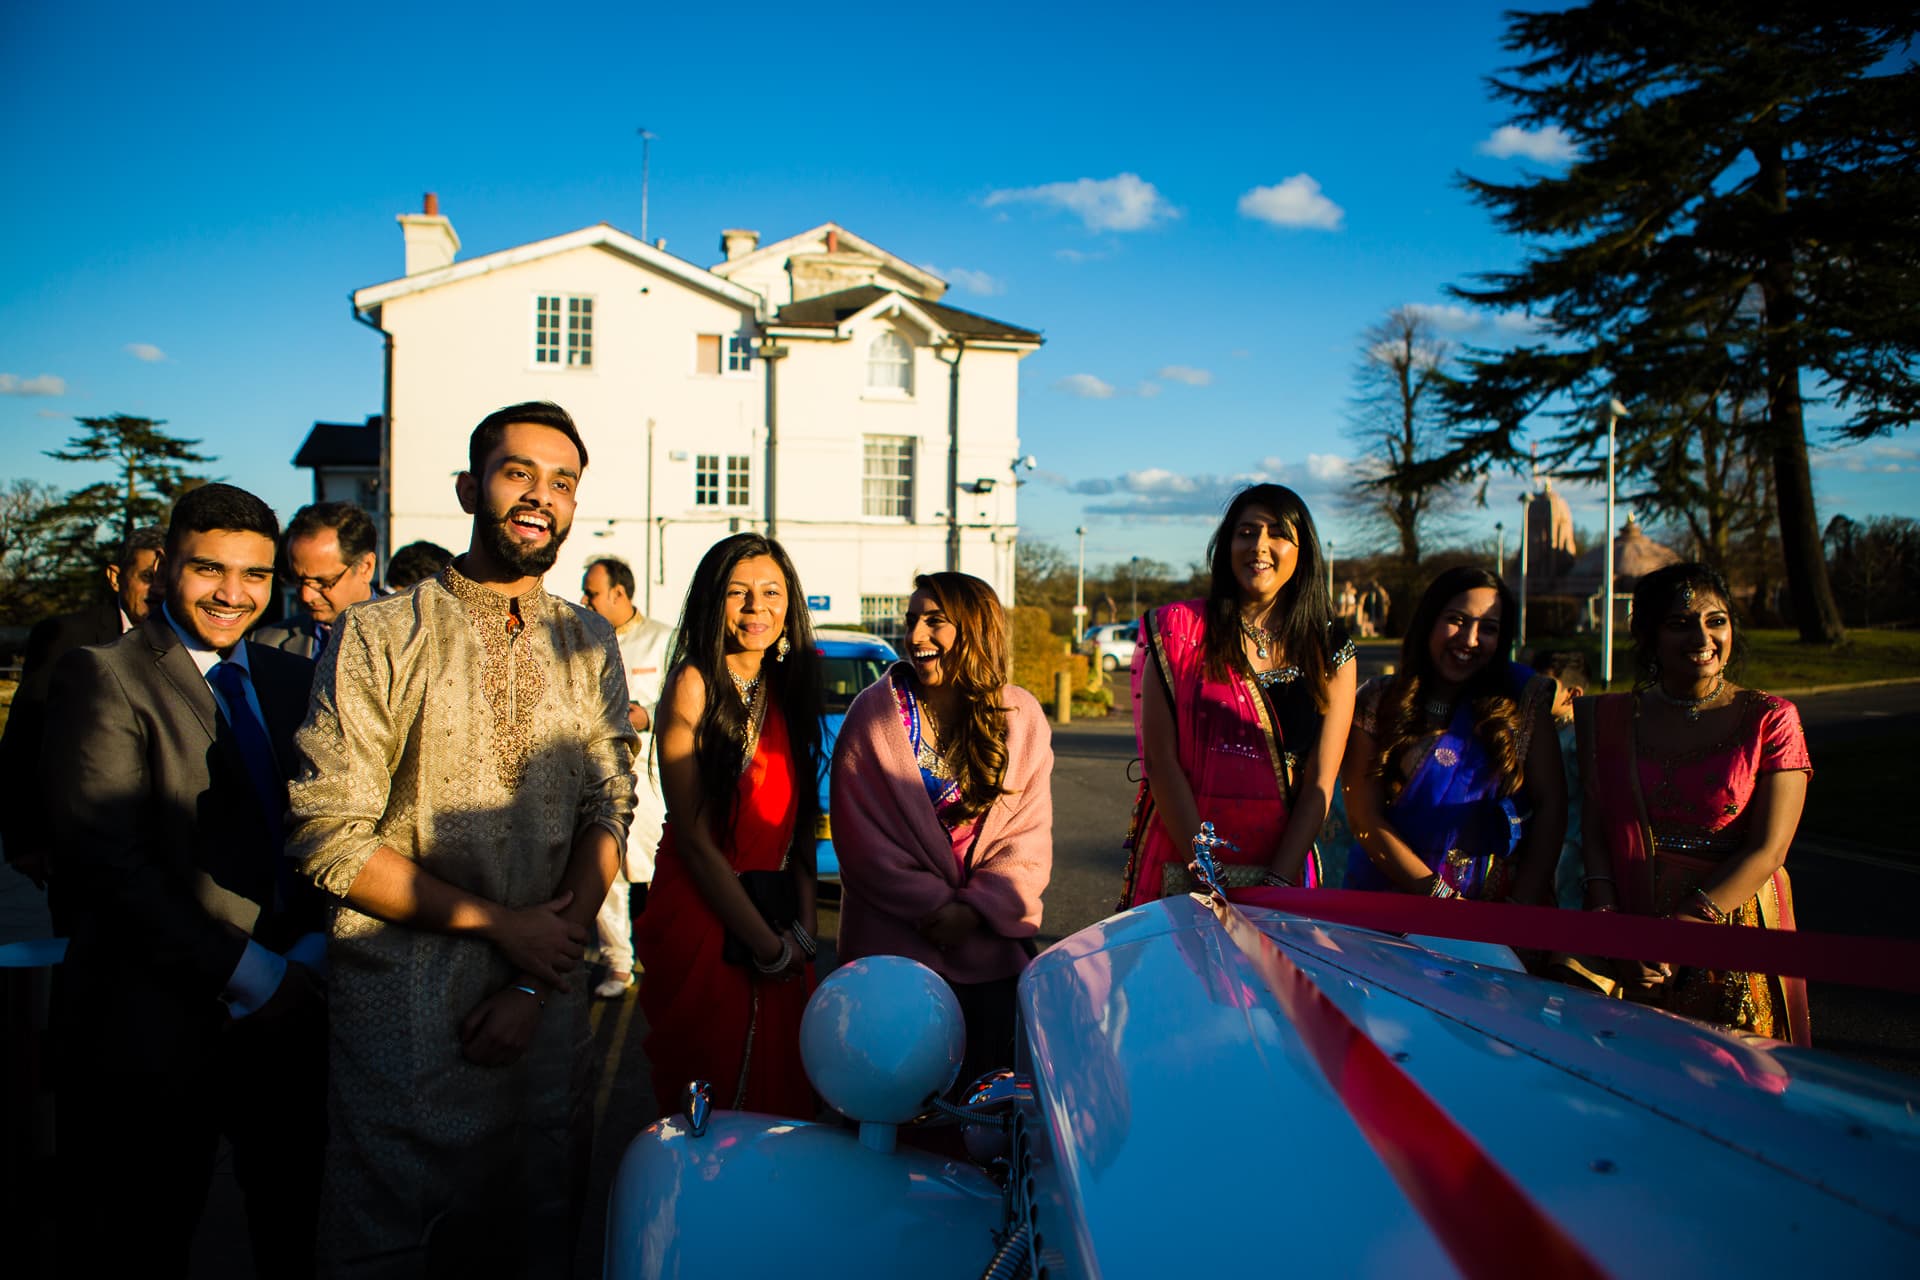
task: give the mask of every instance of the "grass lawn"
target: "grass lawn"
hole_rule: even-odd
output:
[[[1883,631],[1860,629],[1850,631],[1847,644],[1833,648],[1801,644],[1795,631],[1763,630],[1746,632],[1749,650],[1744,668],[1734,674],[1741,685],[1774,691],[1902,678],[1920,678],[1920,631]],[[1539,650],[1578,649],[1587,653],[1591,670],[1598,671],[1599,635],[1585,633],[1571,637],[1530,638],[1530,646]],[[1633,675],[1631,639],[1616,632],[1615,685],[1623,688]]]

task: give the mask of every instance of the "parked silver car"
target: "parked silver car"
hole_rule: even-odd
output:
[[[1104,670],[1110,673],[1132,664],[1138,633],[1138,623],[1094,625],[1082,638],[1080,652],[1093,656]]]

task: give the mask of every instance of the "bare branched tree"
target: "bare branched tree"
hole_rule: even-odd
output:
[[[1364,332],[1347,434],[1359,446],[1358,477],[1350,499],[1362,526],[1397,550],[1400,565],[1410,573],[1418,570],[1424,541],[1435,531],[1435,522],[1462,500],[1458,477],[1435,477],[1420,469],[1450,448],[1441,395],[1452,351],[1430,320],[1414,308],[1401,306]]]
[[[36,621],[65,602],[59,595],[60,562],[55,529],[45,521],[45,513],[59,501],[60,493],[52,484],[22,478],[9,481],[0,490],[0,622],[18,624]]]

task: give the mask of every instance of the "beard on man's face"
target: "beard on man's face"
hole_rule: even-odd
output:
[[[556,521],[545,544],[530,544],[516,538],[508,531],[507,524],[514,512],[527,509],[516,505],[503,512],[485,508],[475,516],[476,527],[489,552],[507,568],[527,576],[542,576],[553,566],[570,530],[570,526],[563,527]]]

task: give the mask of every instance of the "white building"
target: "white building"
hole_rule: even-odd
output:
[[[705,269],[603,224],[460,262],[458,238],[430,195],[423,214],[402,216],[406,275],[354,293],[359,318],[387,335],[387,368],[380,512],[389,549],[422,538],[462,551],[470,528],[453,495],[471,427],[496,407],[526,400],[555,400],[576,417],[591,455],[573,531],[548,586],[572,597],[587,560],[612,553],[633,565],[646,613],[675,618],[698,558],[714,540],[738,528],[769,531],[789,548],[818,623],[862,623],[888,632],[917,573],[955,567],[984,578],[1012,602],[1019,448],[1017,414],[1018,362],[1042,343],[1039,333],[940,304],[944,281],[831,223],[762,247],[755,231],[722,232],[724,261]]]

